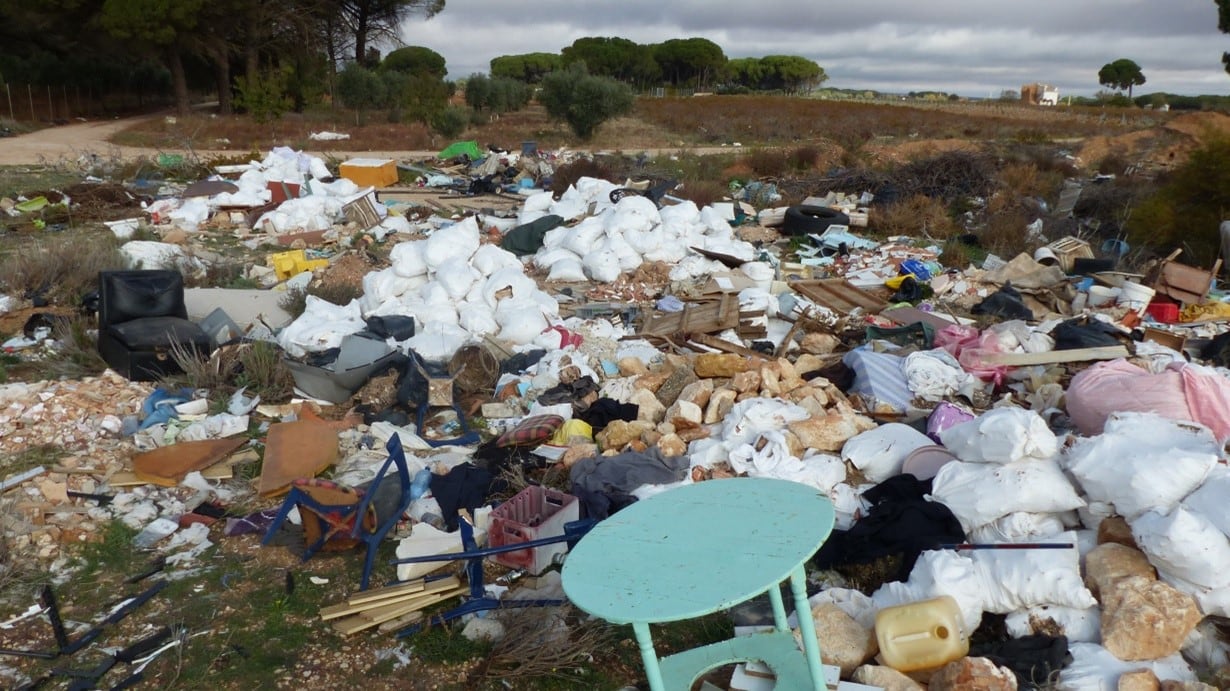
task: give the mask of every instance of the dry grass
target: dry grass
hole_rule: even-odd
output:
[[[276,344],[261,341],[219,347],[207,359],[178,345],[172,347],[172,354],[183,373],[168,378],[167,384],[207,390],[224,398],[244,386],[248,395],[259,395],[264,402],[277,403],[289,400],[293,392],[293,376],[282,360],[282,353]]]
[[[556,169],[552,182],[551,192],[558,197],[579,179],[583,177],[588,177],[602,179],[618,183],[622,182],[611,168],[603,163],[592,159],[581,158],[569,163],[565,164]]]
[[[885,235],[920,235],[941,240],[947,239],[961,232],[961,228],[954,220],[946,207],[941,201],[922,195],[914,195],[907,198],[877,209],[870,215],[870,222],[876,231]]]
[[[53,337],[57,344],[55,353],[37,362],[37,370],[44,379],[79,379],[100,374],[109,367],[98,352],[95,325],[92,319],[82,316],[78,316],[63,322],[58,322],[53,330]]]
[[[0,292],[21,296],[42,296],[54,304],[76,305],[84,294],[96,288],[99,271],[124,268],[124,261],[118,251],[118,242],[110,232],[83,231],[69,235],[52,235],[17,245],[0,259]]]
[[[684,183],[680,189],[676,190],[673,194],[682,198],[693,201],[699,207],[703,207],[722,200],[726,197],[729,191],[727,187],[720,182],[704,181],[689,181]]]
[[[305,290],[289,290],[279,301],[279,306],[294,318],[301,316],[306,309],[306,300],[309,295],[316,297],[336,305],[343,306],[363,296],[363,286],[346,283],[322,281],[311,285]]]
[[[504,627],[504,635],[492,648],[488,656],[470,676],[471,683],[494,678],[518,687],[517,682],[554,678],[576,682],[579,674],[587,673],[594,657],[607,651],[615,643],[614,628],[599,620],[586,617],[570,606],[558,607],[509,608],[499,611],[498,619]]]

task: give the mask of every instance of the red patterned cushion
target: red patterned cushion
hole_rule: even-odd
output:
[[[505,447],[540,444],[548,439],[562,426],[565,421],[560,415],[539,415],[523,419],[517,426],[501,435],[496,442],[496,446]]]

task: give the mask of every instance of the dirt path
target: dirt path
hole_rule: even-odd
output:
[[[160,149],[117,145],[108,141],[115,134],[143,120],[161,116],[142,116],[132,118],[74,123],[67,125],[47,128],[14,137],[0,138],[0,165],[33,165],[75,161],[83,155],[92,154],[111,158],[134,159],[142,156],[151,157],[161,153],[183,153],[186,149],[166,147]],[[374,158],[389,158],[397,160],[420,160],[433,158],[437,152],[400,150],[378,151],[320,151],[308,150],[307,153],[343,159],[355,157]],[[699,155],[726,153],[738,150],[727,147],[663,147],[638,149],[652,155],[669,154],[685,149]],[[203,159],[219,156],[234,156],[236,151],[196,149],[195,153]]]

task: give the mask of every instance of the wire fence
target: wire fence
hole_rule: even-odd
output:
[[[167,102],[166,96],[127,90],[115,90],[101,91],[89,86],[42,85],[15,83],[5,83],[0,86],[0,118],[16,122],[63,122],[78,118],[90,118],[145,108],[152,104],[161,104]]]

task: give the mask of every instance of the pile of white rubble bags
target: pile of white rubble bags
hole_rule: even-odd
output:
[[[1071,543],[1071,548],[924,551],[906,582],[888,582],[869,597],[854,590],[830,587],[813,597],[813,604],[832,603],[869,629],[880,608],[949,594],[960,604],[968,636],[986,612],[1005,614],[1011,636],[1034,634],[1039,621],[1068,637],[1073,660],[1059,675],[1054,688],[1069,691],[1114,690],[1122,673],[1148,668],[1161,680],[1196,681],[1194,668],[1215,669],[1230,661],[1211,617],[1230,617],[1230,478],[1220,440],[1204,427],[1144,413],[1113,413],[1099,436],[1057,438],[1039,414],[1009,405],[944,431],[941,441],[959,460],[944,465],[934,479],[931,499],[949,506],[973,543]],[[282,331],[278,340],[292,357],[339,346],[342,336],[364,329],[364,317],[408,314],[416,319],[417,335],[399,345],[429,360],[445,359],[466,343],[489,336],[522,349],[545,346],[551,353],[531,375],[537,390],[558,382],[562,335],[548,327],[560,325],[615,341],[628,332],[607,326],[600,334],[576,318],[561,323],[558,301],[526,276],[521,260],[495,245],[481,243],[478,221],[471,218],[435,230],[428,238],[394,244],[389,267],[365,276],[363,297],[341,307],[309,296],[305,313]],[[532,261],[554,280],[611,282],[647,261],[670,262],[672,280],[700,277],[725,267],[688,250],[694,246],[752,261],[755,248],[737,239],[719,212],[687,202],[660,209],[638,195],[610,202],[611,183],[585,178],[556,200],[547,192],[528,197],[517,221],[524,224],[551,213],[577,223],[550,231]],[[812,418],[812,411],[781,399],[763,397],[737,402],[709,436],[687,446],[692,466],[708,468],[723,460],[739,473],[804,482],[829,494],[838,510],[838,528],[849,528],[866,509],[860,492],[901,472],[902,459],[919,446],[935,443],[919,432],[917,445],[883,444],[867,418],[842,414],[841,421],[856,420],[841,455],[810,450],[794,456],[781,432],[789,424]],[[634,352],[648,363],[662,354],[644,344],[623,343],[602,357],[568,348],[572,363],[599,379],[605,363]],[[1125,519],[1140,553],[1116,543],[1097,545],[1099,523],[1112,515]],[[1118,557],[1140,570],[1093,584],[1082,573],[1090,561],[1113,562]],[[847,482],[846,461],[859,468],[866,484]],[[768,265],[750,262],[743,271],[756,280]],[[602,394],[626,400],[630,393],[606,388]],[[637,492],[644,497],[668,488],[654,485]]]

